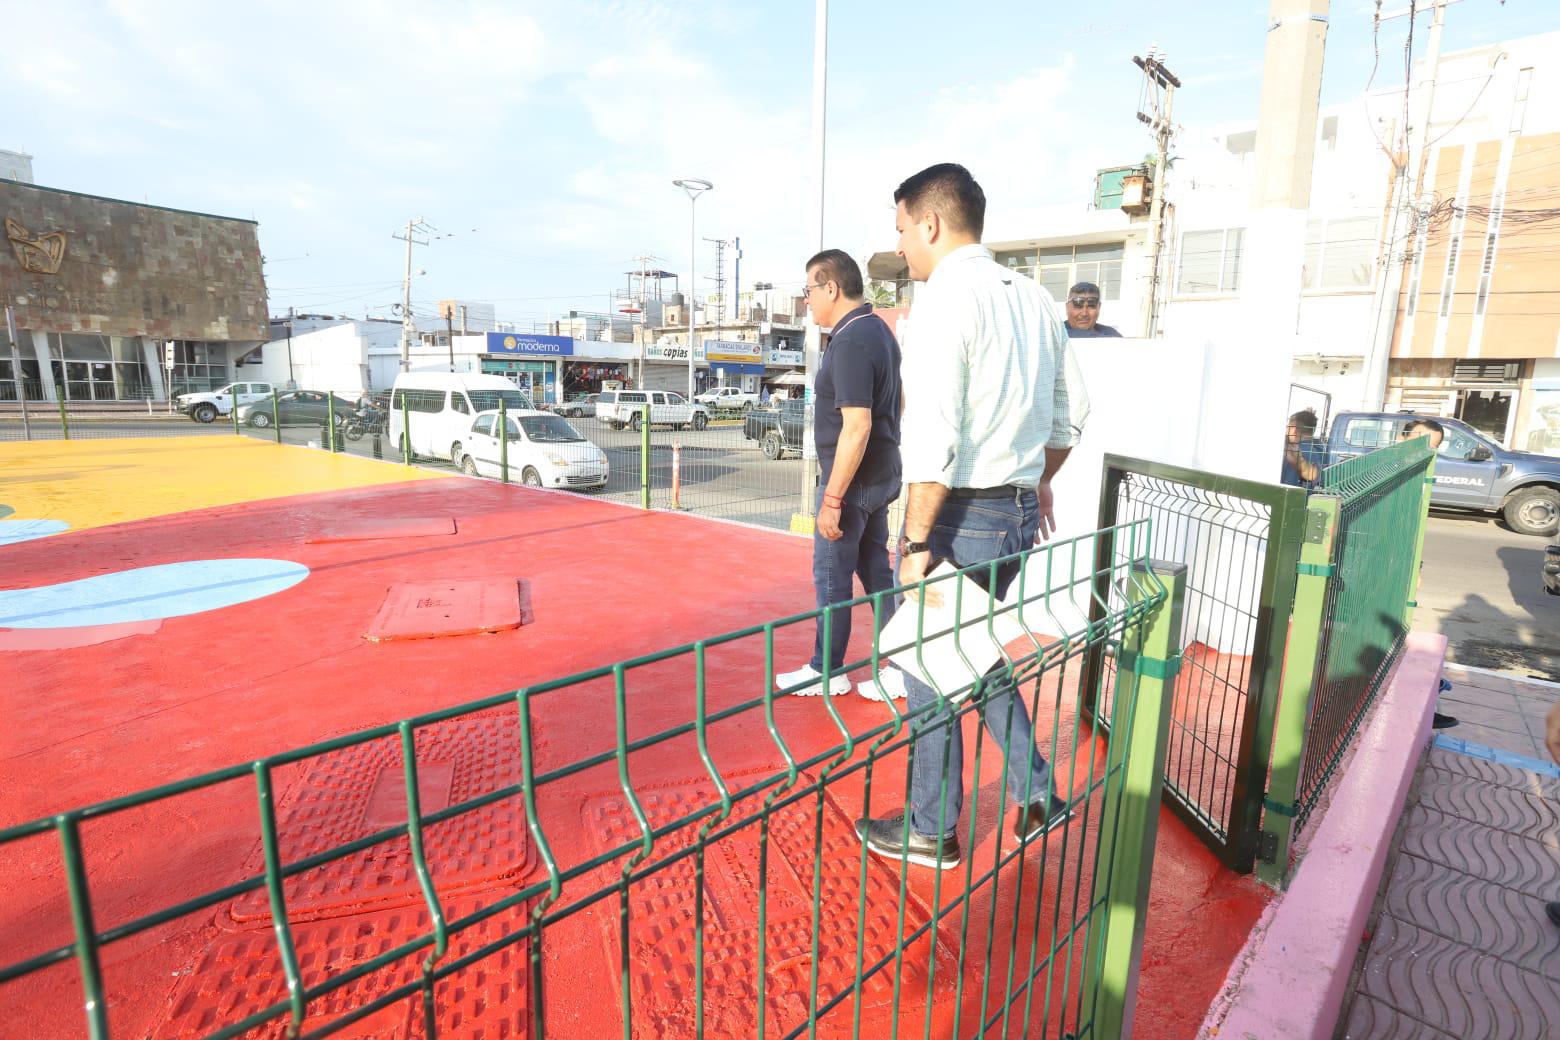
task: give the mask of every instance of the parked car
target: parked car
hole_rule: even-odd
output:
[[[1335,417],[1326,444],[1326,464],[1333,464],[1397,442],[1400,431],[1418,419],[1434,418],[1446,431],[1438,450],[1431,500],[1432,506],[1500,514],[1516,533],[1550,537],[1560,532],[1560,458],[1506,449],[1460,420],[1408,413],[1344,412]]]
[[[511,478],[531,486],[594,491],[606,486],[610,470],[606,454],[584,437],[564,417],[538,410],[509,411],[506,417],[508,438],[507,461]],[[504,459],[500,441],[499,413],[495,410],[479,412],[463,439],[462,468],[469,476],[501,477]]]
[[[750,410],[744,418],[744,437],[749,440],[758,440],[766,459],[777,460],[787,453],[801,454],[803,447],[803,439],[806,421],[806,406],[804,400],[779,400],[777,407]]]
[[[273,417],[273,401],[269,393],[265,398],[239,407],[238,419],[254,428],[272,427],[274,417],[279,419],[282,425],[323,425],[331,411],[330,395],[321,391],[297,390],[280,394],[275,397]],[[334,397],[334,412],[337,426],[344,424],[355,411],[355,404],[339,396]]]
[[[679,430],[691,426],[696,430],[703,430],[709,422],[709,412],[703,405],[689,402],[680,394],[669,391],[607,391],[600,394],[596,403],[596,419],[620,430],[627,425],[638,431],[642,425],[646,404],[650,406],[650,420],[652,425],[670,425]]]
[[[556,414],[572,418],[594,417],[596,413],[596,404],[600,394],[587,394],[554,406],[551,410]]]
[[[757,407],[759,403],[758,394],[744,391],[734,386],[721,386],[712,388],[695,396],[694,401],[703,405],[712,411],[744,411]]]
[[[464,442],[477,412],[497,409],[501,399],[508,411],[536,411],[532,398],[504,376],[488,374],[425,372],[405,372],[397,377],[393,388],[389,421],[390,438],[400,452],[410,451],[411,455],[446,458],[457,463],[462,459]],[[403,430],[403,423],[410,424],[409,434]]]
[[[273,392],[272,384],[265,382],[243,382],[229,384],[214,391],[185,393],[176,396],[175,405],[178,410],[188,415],[195,421],[203,423],[213,422],[217,417],[230,414],[234,406],[235,397],[240,408],[262,399],[269,400]]]

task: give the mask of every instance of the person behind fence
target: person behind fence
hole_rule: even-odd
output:
[[[1416,419],[1407,426],[1401,433],[1399,437],[1400,442],[1422,437],[1429,437],[1429,446],[1433,451],[1439,449],[1444,437],[1444,428],[1441,423],[1433,419]]]
[[[888,555],[888,507],[900,495],[900,348],[891,330],[863,299],[864,287],[859,265],[844,251],[833,249],[818,253],[807,262],[805,295],[817,324],[832,331],[814,382],[814,436],[821,473],[815,500],[813,573],[818,608],[854,598],[853,579],[858,575],[867,594],[889,590],[896,584]],[[817,617],[813,658],[804,667],[776,676],[777,688],[803,695],[820,695],[827,663],[830,695],[847,694],[852,686],[844,667],[851,628],[851,610],[841,609],[830,614],[828,660],[824,661],[825,616]],[[894,597],[883,597],[881,623],[886,623],[894,608]]]
[[[1051,482],[1075,443],[1069,405],[1065,320],[1051,296],[1030,278],[1004,268],[980,242],[985,210],[984,192],[963,165],[939,164],[907,178],[895,192],[898,247],[919,287],[912,305],[907,334],[903,464],[908,493],[899,578],[906,586],[924,578],[936,558],[964,568],[1028,550],[1055,531]],[[958,829],[963,793],[962,717],[927,684],[905,674],[910,716],[916,726],[908,801],[908,829],[904,815],[857,821],[857,833],[871,852],[941,869],[961,862]],[[1071,818],[1071,809],[1055,790],[1052,769],[1037,749],[1031,717],[1006,664],[1000,663],[980,678],[972,694],[1004,756],[1008,787],[1016,813],[1012,833],[1026,843]],[[1022,564],[1017,559],[998,566],[992,594],[1004,596]]]
[[[1298,487],[1311,487],[1318,479],[1325,460],[1325,447],[1315,439],[1318,423],[1316,413],[1308,408],[1292,414],[1288,419],[1281,472],[1280,484]]]

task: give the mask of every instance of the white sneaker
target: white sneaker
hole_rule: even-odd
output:
[[[907,696],[903,673],[897,668],[884,666],[875,678],[865,680],[857,685],[857,693],[863,698],[874,701],[882,701],[886,699],[904,700]]]
[[[801,685],[799,689],[789,691],[795,696],[820,696],[822,691],[821,674],[808,664],[794,671],[776,676],[776,688],[782,690]],[[831,695],[838,696],[848,693],[852,687],[848,674],[836,673],[830,676],[829,691]]]

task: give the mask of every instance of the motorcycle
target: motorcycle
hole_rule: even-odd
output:
[[[374,407],[359,407],[353,411],[347,419],[343,428],[343,434],[346,440],[353,441],[361,439],[365,434],[382,436],[387,433],[386,417]]]

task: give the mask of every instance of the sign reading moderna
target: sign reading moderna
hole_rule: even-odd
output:
[[[488,353],[548,357],[572,356],[574,352],[572,337],[531,334],[488,332],[486,336],[486,349]]]

